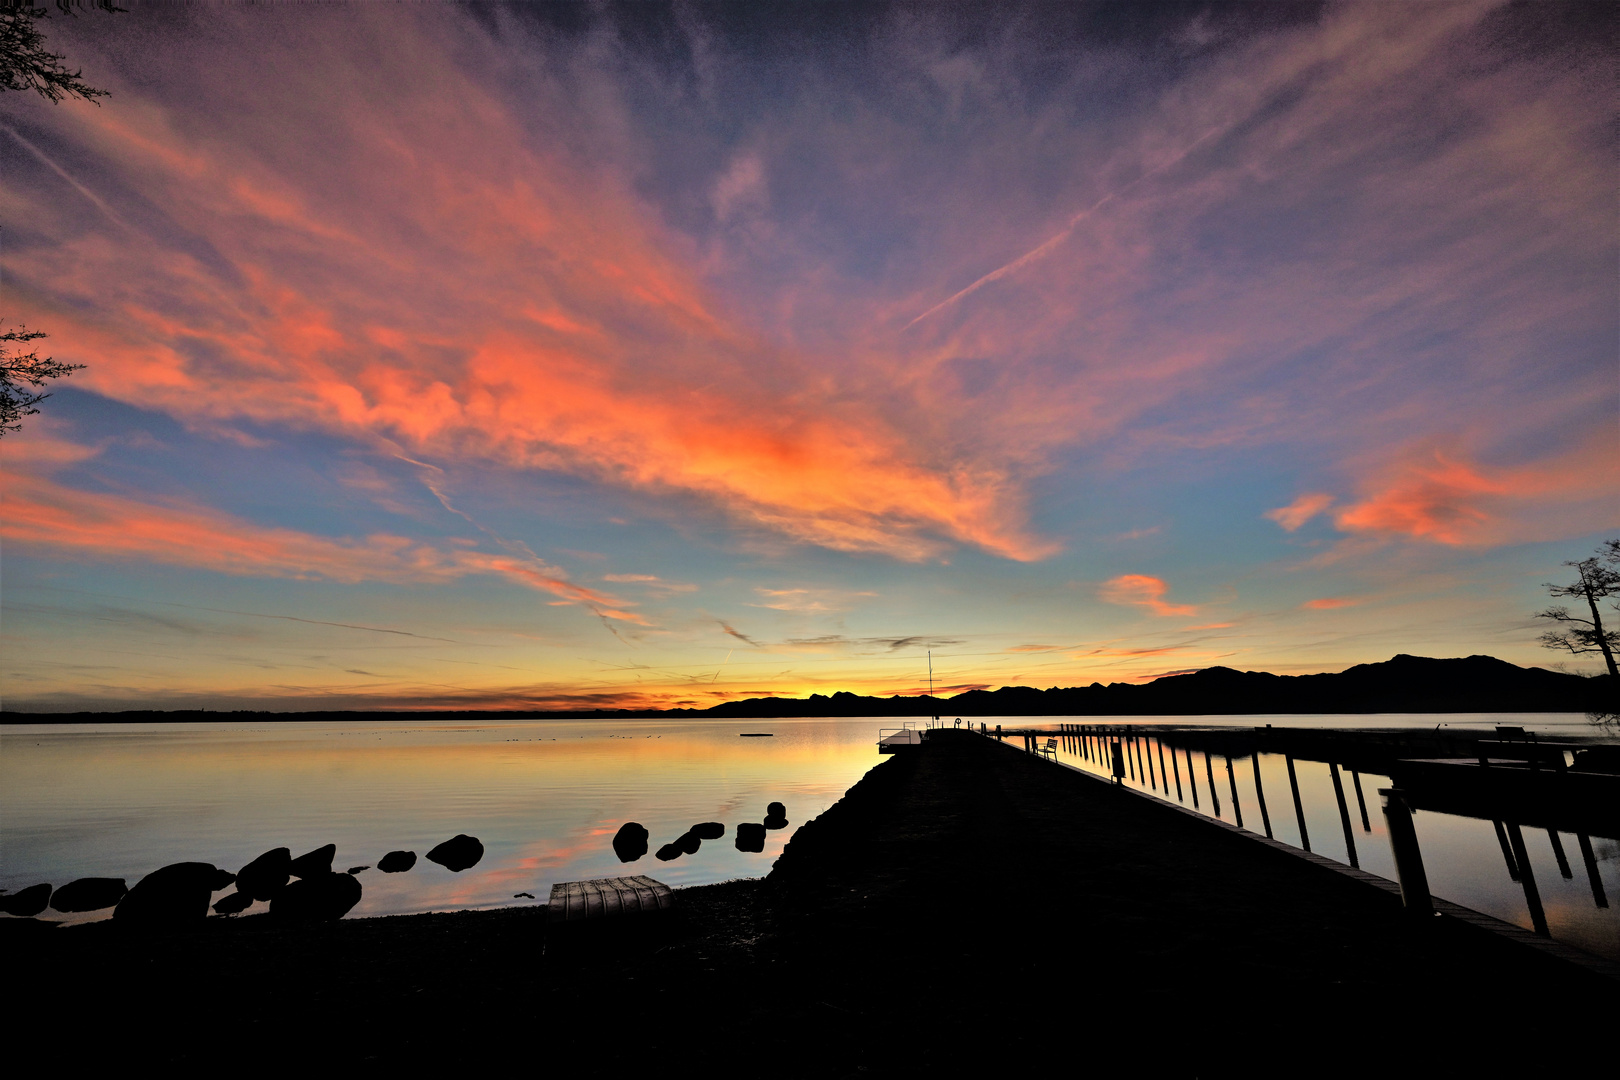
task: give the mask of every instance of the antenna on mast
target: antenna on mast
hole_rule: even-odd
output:
[[[931,650],[928,650],[928,666],[929,688],[929,695],[931,704],[935,704],[934,699],[933,679],[931,661]],[[940,718],[936,715],[932,718],[936,721]]]

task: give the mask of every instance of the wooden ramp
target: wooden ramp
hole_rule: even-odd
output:
[[[548,919],[553,924],[570,924],[625,916],[648,915],[670,911],[675,903],[669,886],[645,876],[631,876],[558,883],[554,884],[550,893]]]

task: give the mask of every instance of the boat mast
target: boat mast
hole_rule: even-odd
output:
[[[931,650],[928,650],[928,671],[930,704],[934,704],[934,696],[933,679],[931,661]],[[936,723],[939,719],[936,714],[933,718]]]

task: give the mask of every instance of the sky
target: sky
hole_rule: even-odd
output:
[[[0,95],[0,320],[49,333],[41,352],[83,367],[0,444],[0,701],[7,710],[699,707],[762,694],[912,694],[937,690],[1140,681],[1216,665],[1297,675],[1412,653],[1598,669],[1538,645],[1546,588],[1620,529],[1614,9],[1606,4],[829,4],[144,5],[46,19],[47,44],[110,96],[98,103]]]

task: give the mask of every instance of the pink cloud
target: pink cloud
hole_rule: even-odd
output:
[[[1285,531],[1294,532],[1312,518],[1327,508],[1334,500],[1330,494],[1313,493],[1300,496],[1287,506],[1267,511],[1263,516],[1278,523]]]
[[[1169,590],[1168,584],[1162,579],[1147,575],[1127,574],[1111,579],[1103,585],[1100,591],[1101,598],[1110,603],[1143,607],[1159,616],[1189,616],[1197,613],[1197,607],[1190,605],[1178,605],[1165,602],[1162,598]]]
[[[446,549],[394,535],[377,534],[361,538],[329,538],[284,528],[264,527],[187,502],[147,503],[118,495],[77,490],[39,476],[9,470],[2,475],[6,512],[0,519],[0,538],[25,550],[58,558],[87,558],[152,562],[235,575],[333,581],[349,584],[372,581],[400,584],[444,584],[477,573],[495,575],[561,598],[557,603],[584,605],[600,616],[646,626],[644,617],[622,610],[624,602],[568,581],[559,571],[539,561],[458,548]]]

